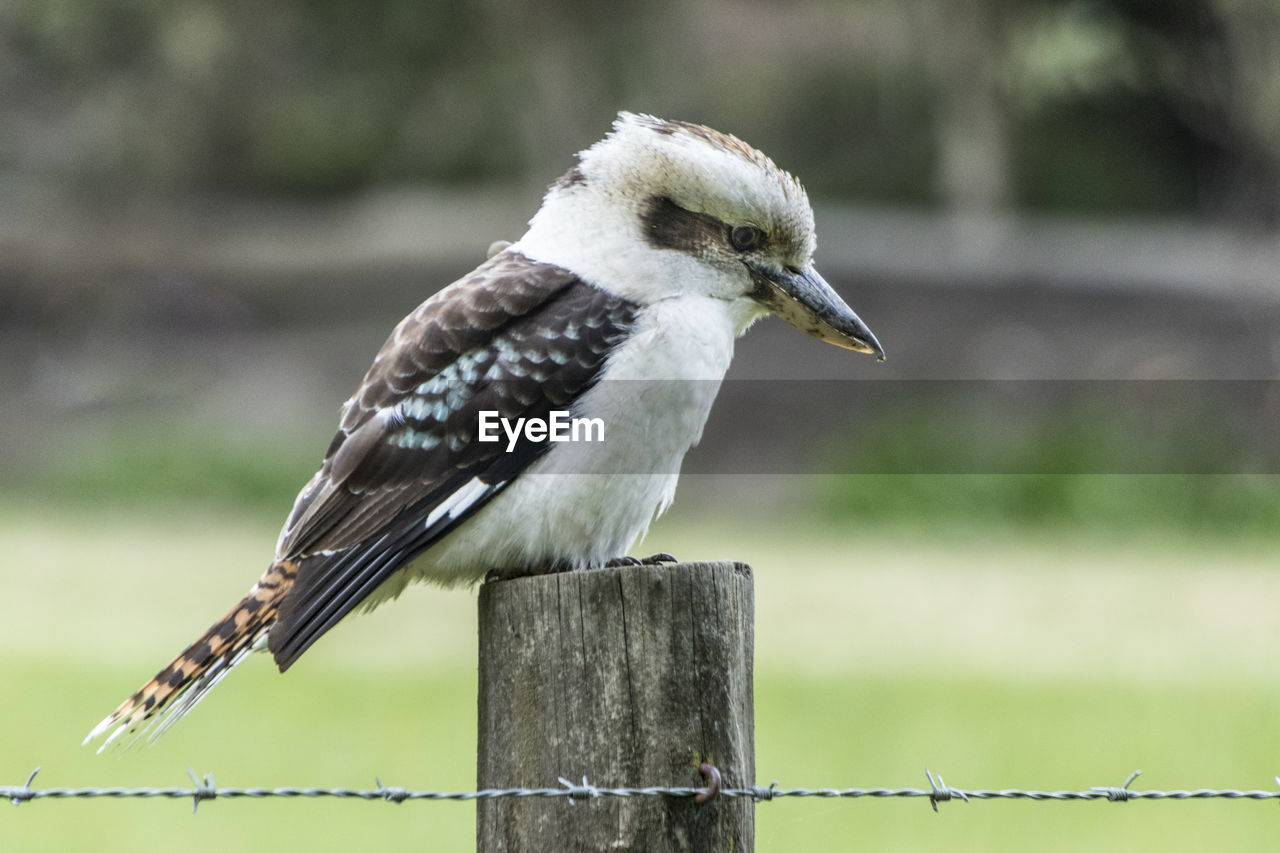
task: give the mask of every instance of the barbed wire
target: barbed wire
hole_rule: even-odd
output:
[[[644,797],[694,798],[701,803],[718,797],[766,802],[787,798],[857,799],[927,798],[936,813],[939,803],[951,801],[1020,800],[1039,802],[1162,800],[1280,800],[1280,776],[1274,778],[1278,790],[1255,789],[1251,790],[1230,789],[1132,790],[1128,788],[1142,771],[1134,771],[1120,787],[1098,786],[1085,790],[961,789],[947,786],[941,776],[925,769],[930,788],[898,787],[782,788],[777,781],[767,787],[721,787],[720,773],[713,765],[703,764],[700,769],[709,782],[705,787],[659,786],[633,787],[602,787],[591,784],[585,775],[579,784],[561,777],[558,787],[527,788],[519,787],[456,791],[413,790],[385,785],[377,778],[373,789],[302,787],[216,787],[212,773],[201,777],[189,768],[188,773],[195,787],[126,787],[32,788],[31,784],[42,768],[36,768],[22,786],[0,786],[0,796],[17,805],[38,799],[129,798],[192,799],[194,812],[202,801],[244,798],[322,798],[380,800],[397,804],[407,801],[467,801],[533,797],[562,798],[573,802],[590,799]]]

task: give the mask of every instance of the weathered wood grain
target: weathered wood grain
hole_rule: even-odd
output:
[[[536,576],[486,582],[479,595],[479,787],[556,787],[560,776],[578,782],[585,776],[598,787],[704,786],[700,762],[718,766],[725,787],[754,786],[753,691],[753,592],[750,568],[744,564],[721,562],[642,566]],[[638,797],[625,799],[508,798],[477,803],[477,849],[482,853],[568,851],[752,851],[754,802],[721,798],[702,805],[690,799]]]

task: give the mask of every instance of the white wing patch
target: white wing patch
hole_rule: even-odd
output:
[[[438,504],[427,517],[423,527],[430,528],[443,519],[453,519],[465,514],[470,507],[487,495],[502,488],[506,481],[487,483],[478,477],[473,478]]]

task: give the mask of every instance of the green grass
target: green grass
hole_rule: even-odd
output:
[[[928,787],[925,767],[960,788],[1088,789],[1100,785],[1120,785],[1135,768],[1146,771],[1132,788],[1255,787],[1275,789],[1275,714],[1280,708],[1280,691],[1271,685],[1149,685],[1091,680],[1031,683],[1005,678],[866,676],[838,680],[787,676],[777,672],[761,676],[757,702],[758,774],[762,783],[778,778],[784,786]],[[780,801],[757,808],[759,849],[978,850],[1143,850],[1268,849],[1274,840],[1273,802],[1110,803],[950,802],[933,815],[926,800]]]
[[[792,786],[926,786],[926,766],[956,787],[1080,789],[1121,783],[1134,768],[1146,771],[1134,788],[1269,787],[1280,768],[1280,671],[1273,539],[998,528],[889,526],[841,528],[751,520],[660,525],[641,550],[669,549],[685,559],[744,557],[757,571],[757,781]],[[468,593],[416,589],[392,606],[341,625],[283,678],[262,658],[251,660],[155,747],[100,757],[78,743],[94,722],[244,592],[267,559],[275,524],[204,508],[86,511],[7,508],[0,521],[7,556],[0,570],[0,784],[19,784],[39,764],[38,786],[188,786],[188,766],[226,786],[295,785],[374,787],[374,780],[415,788],[468,789],[474,786],[474,606]],[[935,816],[925,800],[805,800],[764,803],[757,808],[758,850],[1138,850],[1269,849],[1275,838],[1275,802],[946,803]],[[190,850],[472,848],[474,810],[460,803],[242,800],[204,803],[193,817],[189,801],[83,800],[0,806],[0,850],[131,850],[158,844]]]
[[[74,661],[6,660],[0,670],[5,684],[26,686],[28,701],[6,712],[3,769],[6,784],[19,784],[34,767],[43,765],[36,786],[192,786],[185,768],[213,774],[219,786],[305,786],[375,788],[375,775],[388,785],[431,785],[456,790],[474,788],[474,674],[464,670],[362,674],[355,671],[314,669],[280,678],[263,658],[235,673],[233,686],[225,686],[155,747],[99,756],[77,744],[87,728],[149,664],[90,669]],[[0,847],[6,850],[120,851],[174,844],[185,850],[364,850],[381,846],[408,847],[414,839],[433,838],[435,850],[465,850],[474,844],[474,810],[466,804],[444,803],[428,806],[320,800],[260,801],[248,800],[204,802],[193,817],[190,800],[33,801],[0,817]]]
[[[1012,681],[870,676],[816,677],[765,671],[758,676],[757,743],[759,780],[791,786],[926,786],[927,766],[958,787],[1084,788],[1119,783],[1134,768],[1148,771],[1134,787],[1272,786],[1278,689],[1235,685],[1141,686],[1101,682],[1022,684]],[[103,758],[74,745],[84,725],[85,695],[112,695],[129,668],[90,674],[77,665],[26,661],[3,665],[5,684],[62,685],[38,690],[39,702],[6,714],[5,781],[18,784],[37,763],[45,766],[37,785],[189,785],[184,768],[213,773],[221,786],[300,785],[373,787],[375,774],[388,784],[465,790],[474,786],[473,677],[468,673],[370,676],[323,670],[280,680],[264,665],[242,674],[154,749]],[[950,803],[934,816],[925,801],[786,801],[758,806],[758,849],[992,850],[1206,849],[1215,838],[1226,849],[1264,849],[1274,837],[1274,803],[1211,803]],[[184,850],[277,849],[343,850],[409,846],[429,837],[435,850],[466,850],[472,843],[474,809],[467,804],[411,802],[398,806],[352,801],[222,801],[202,804],[194,817],[186,801],[31,802],[0,817],[0,837],[6,850],[128,850],[160,837],[184,839]]]

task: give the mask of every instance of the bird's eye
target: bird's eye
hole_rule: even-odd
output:
[[[736,225],[731,228],[729,234],[730,243],[737,252],[747,252],[760,248],[764,241],[765,236],[763,231],[758,227],[747,225]]]

